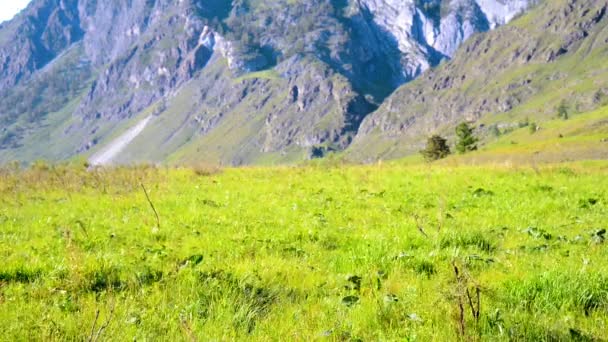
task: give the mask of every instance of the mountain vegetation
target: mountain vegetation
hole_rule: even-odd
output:
[[[26,9],[0,29],[0,341],[204,340],[235,341],[605,341],[608,325],[607,219],[608,203],[608,2],[599,0],[33,0]]]
[[[603,1],[556,0],[542,2],[524,15],[518,17],[509,24],[487,33],[476,35],[463,44],[451,60],[427,72],[416,80],[397,89],[376,111],[365,118],[353,143],[347,152],[353,160],[374,160],[395,158],[414,153],[422,147],[426,136],[437,134],[453,137],[454,127],[463,121],[474,122],[482,141],[492,141],[491,127],[495,126],[503,130],[509,130],[528,118],[538,124],[555,117],[558,105],[564,101],[570,105],[570,116],[590,111],[605,105],[608,88],[605,62],[608,55],[608,27],[607,4]]]
[[[433,161],[445,158],[450,155],[451,151],[446,139],[438,135],[434,135],[427,139],[427,144],[424,150],[421,151],[421,153],[425,159],[425,160],[429,161]]]
[[[417,78],[425,71],[455,56],[458,46],[477,33],[500,27],[537,3],[531,0],[499,1],[453,0],[449,1],[339,0],[289,1],[217,0],[155,1],[35,0],[21,14],[0,27],[0,96],[6,99],[0,106],[0,160],[30,162],[37,159],[62,160],[80,155],[112,164],[141,162],[189,163],[202,161],[210,163],[233,165],[295,162],[346,150],[361,136],[367,136],[367,128],[360,130],[361,124],[400,86]],[[145,126],[137,136],[121,136],[145,121]],[[357,160],[368,160],[367,156],[350,153]],[[380,156],[374,147],[370,142],[370,152]]]
[[[455,132],[458,139],[455,148],[457,152],[462,154],[473,151],[477,150],[477,145],[478,139],[474,134],[474,130],[470,127],[468,123],[464,122],[459,124],[456,128]]]

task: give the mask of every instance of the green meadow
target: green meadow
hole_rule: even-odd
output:
[[[142,167],[87,170],[78,166],[50,166],[39,163],[26,170],[6,166],[0,173],[0,339],[9,341],[32,340],[120,341],[124,340],[391,341],[603,341],[608,330],[608,252],[605,232],[608,227],[608,161],[525,166],[492,166],[408,165],[396,162],[364,166],[318,163],[301,166],[227,169]]]

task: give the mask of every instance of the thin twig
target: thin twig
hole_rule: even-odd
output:
[[[140,183],[148,202],[150,205],[156,217],[157,225],[157,226],[160,230],[160,219],[157,211],[149,196],[147,191],[143,183]]]
[[[481,307],[481,295],[480,297],[481,292],[480,288],[477,286],[476,285],[476,290],[477,310],[477,314],[476,318],[477,322],[479,322]]]
[[[87,238],[89,237],[87,230],[84,223],[80,220],[77,220],[76,223],[81,229],[84,233]]]
[[[470,274],[470,273],[465,270],[465,274],[467,278],[467,282],[471,282],[474,287],[475,291],[476,300],[475,304],[476,308],[474,312],[474,318],[478,321],[479,321],[481,309],[481,287]],[[472,297],[470,301],[472,302]]]
[[[459,290],[457,295],[459,312],[459,332],[461,337],[465,339],[465,314],[464,305],[462,299],[461,286],[462,288],[462,279],[460,275],[459,270],[455,262],[453,264],[454,272]]]
[[[472,317],[478,322],[479,312],[478,314],[478,309],[475,308],[472,298],[470,294],[469,288],[466,289],[466,294],[468,301],[469,306],[471,310]]]
[[[104,323],[99,329],[96,334],[94,340],[93,338],[93,342],[96,342],[101,336],[110,323],[113,318],[115,308],[115,304],[112,304],[109,315],[105,322]]]
[[[185,332],[188,338],[191,342],[196,342],[197,340],[192,331],[188,323],[185,319],[182,319],[181,322],[182,328]]]
[[[427,238],[429,238],[428,234],[424,231],[424,228],[420,222],[420,218],[418,215],[414,214],[413,217],[416,222],[417,228],[422,235]]]
[[[460,333],[463,338],[466,336],[465,333],[465,313],[464,306],[462,300],[462,298],[459,294],[458,297],[459,317],[459,325]]]
[[[96,311],[96,315],[92,326],[91,329],[89,337],[89,338],[86,340],[90,342],[93,341],[94,334],[98,319],[100,314],[100,310],[99,309]]]

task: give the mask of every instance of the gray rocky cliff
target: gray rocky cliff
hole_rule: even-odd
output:
[[[404,0],[314,0],[295,3],[283,0],[260,3],[246,0],[110,0],[35,0],[19,16],[0,27],[0,94],[7,99],[0,107],[0,156],[33,155],[52,158],[95,150],[131,119],[151,112],[160,117],[174,114],[178,106],[171,100],[190,92],[191,87],[201,89],[200,95],[182,99],[182,107],[188,107],[185,124],[176,128],[159,147],[161,154],[137,152],[157,162],[185,147],[177,143],[187,138],[191,145],[200,142],[197,152],[219,144],[222,153],[212,157],[226,163],[253,163],[264,154],[279,155],[281,160],[347,148],[358,130],[361,122],[399,86],[453,55],[456,48],[472,35],[504,24],[532,2],[523,0]],[[215,136],[222,127],[238,123],[256,128],[255,132],[243,130],[240,137],[225,142]],[[51,152],[43,146],[35,146],[36,136],[51,134],[66,136]],[[66,117],[56,128],[41,124],[52,115]],[[45,89],[28,100],[28,89]],[[149,144],[136,138],[133,144]],[[143,134],[156,127],[150,123]]]
[[[369,12],[375,24],[389,34],[395,39],[401,56],[400,60],[405,80],[411,80],[430,67],[438,64],[442,59],[451,58],[458,47],[472,35],[479,32],[484,32],[507,23],[516,15],[524,11],[536,1],[530,0],[457,0],[447,1],[427,0],[423,1],[407,0],[357,0],[358,6]]]
[[[27,78],[53,60],[72,44],[82,39],[83,33],[80,24],[80,18],[77,11],[77,0],[46,0],[34,2],[14,20],[2,24],[0,39],[0,91],[17,84],[22,80]]]

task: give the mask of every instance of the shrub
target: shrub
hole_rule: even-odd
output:
[[[433,161],[441,159],[447,157],[451,152],[446,139],[438,135],[434,135],[428,139],[427,144],[425,149],[420,152],[424,157],[428,162]]]
[[[568,120],[569,116],[569,109],[567,104],[565,100],[562,100],[557,108],[557,114],[558,118],[560,118],[564,120]]]
[[[490,130],[491,134],[495,137],[497,137],[501,136],[502,132],[500,130],[497,125],[492,125],[490,128]]]

